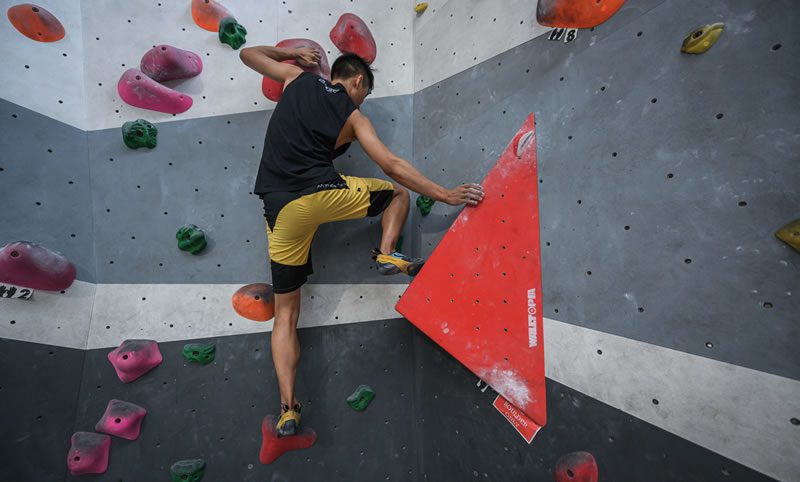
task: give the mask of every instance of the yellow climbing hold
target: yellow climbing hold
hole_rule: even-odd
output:
[[[414,8],[415,12],[419,14],[424,12],[427,8],[428,7],[428,3],[426,2],[425,2],[417,4]]]
[[[775,232],[775,236],[786,243],[800,253],[800,218],[799,218],[783,226]]]
[[[711,48],[719,38],[724,28],[724,23],[713,23],[698,28],[692,31],[684,40],[682,46],[681,51],[685,53],[696,54],[702,54]]]

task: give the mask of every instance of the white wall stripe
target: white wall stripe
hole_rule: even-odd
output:
[[[796,480],[800,470],[800,458],[795,456],[800,443],[800,430],[789,421],[800,414],[800,381],[790,379],[546,318],[545,322],[546,376],[636,417],[779,480]],[[271,331],[273,322],[256,323],[238,316],[231,307],[231,295],[242,285],[224,284],[94,284],[77,281],[65,294],[36,292],[32,301],[0,299],[0,337],[79,349],[111,348],[126,338],[150,338],[163,342]],[[399,318],[393,307],[408,285],[402,284],[357,285],[312,284],[304,286],[300,328]]]
[[[792,481],[800,480],[800,428],[791,424],[790,419],[800,414],[800,382],[790,379],[690,354],[545,318],[546,375],[550,378],[681,437],[779,480]]]

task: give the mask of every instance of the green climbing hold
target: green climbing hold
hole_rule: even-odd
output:
[[[194,224],[181,226],[176,234],[179,249],[190,252],[191,254],[195,255],[202,251],[207,245],[204,232]]]
[[[203,477],[206,464],[204,460],[200,459],[189,459],[176,462],[170,468],[172,482],[199,482]]]
[[[360,385],[346,400],[349,405],[356,411],[364,411],[370,403],[375,398],[375,391],[370,387],[366,385]]]
[[[800,253],[800,219],[797,219],[785,225],[776,231],[775,236],[782,241],[783,241]]]
[[[403,236],[401,235],[400,235],[396,244],[395,251],[400,252],[402,252],[402,248],[404,240]]]
[[[218,33],[220,42],[230,45],[234,50],[239,49],[242,45],[246,43],[246,38],[247,31],[242,25],[238,23],[234,17],[226,17],[219,21],[219,28]]]
[[[685,53],[696,54],[702,54],[711,48],[719,38],[724,29],[724,23],[715,23],[699,27],[692,31],[683,41],[681,51]]]
[[[143,119],[138,119],[134,121],[125,122],[122,127],[123,142],[131,149],[137,149],[141,147],[146,147],[150,149],[156,147],[157,141],[157,128],[151,123]]]
[[[200,363],[204,365],[213,362],[215,358],[215,345],[212,343],[198,344],[200,343],[190,343],[184,345],[182,351],[183,356],[190,362]]]
[[[420,195],[416,200],[416,204],[420,211],[423,216],[427,216],[431,211],[432,207],[436,201],[424,195]]]

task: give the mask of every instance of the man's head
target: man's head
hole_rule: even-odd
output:
[[[331,71],[332,83],[340,83],[345,87],[349,96],[357,106],[361,105],[367,96],[372,90],[374,82],[374,76],[371,67],[364,59],[357,55],[352,53],[346,53],[338,57],[332,66]]]

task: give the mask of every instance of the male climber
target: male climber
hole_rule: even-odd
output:
[[[332,65],[330,82],[284,60],[295,60],[302,67],[317,67],[321,54],[312,48],[280,48],[268,46],[255,46],[241,50],[240,58],[248,67],[283,84],[283,93],[270,118],[254,191],[263,201],[267,229],[275,308],[274,326],[271,337],[272,354],[281,396],[281,415],[276,428],[280,436],[294,435],[299,427],[301,405],[293,392],[300,351],[296,330],[300,308],[301,287],[313,272],[310,254],[311,243],[319,224],[382,215],[381,246],[372,253],[379,272],[388,275],[402,272],[414,277],[423,265],[423,260],[408,257],[394,250],[409,210],[409,189],[450,205],[475,205],[483,199],[482,186],[475,184],[464,184],[452,189],[446,189],[425,177],[408,162],[392,153],[380,140],[370,121],[358,108],[373,89],[373,72],[367,62],[355,54],[342,54]],[[333,165],[333,159],[345,152],[351,142],[358,140],[368,155],[394,183],[383,180],[340,175]]]

